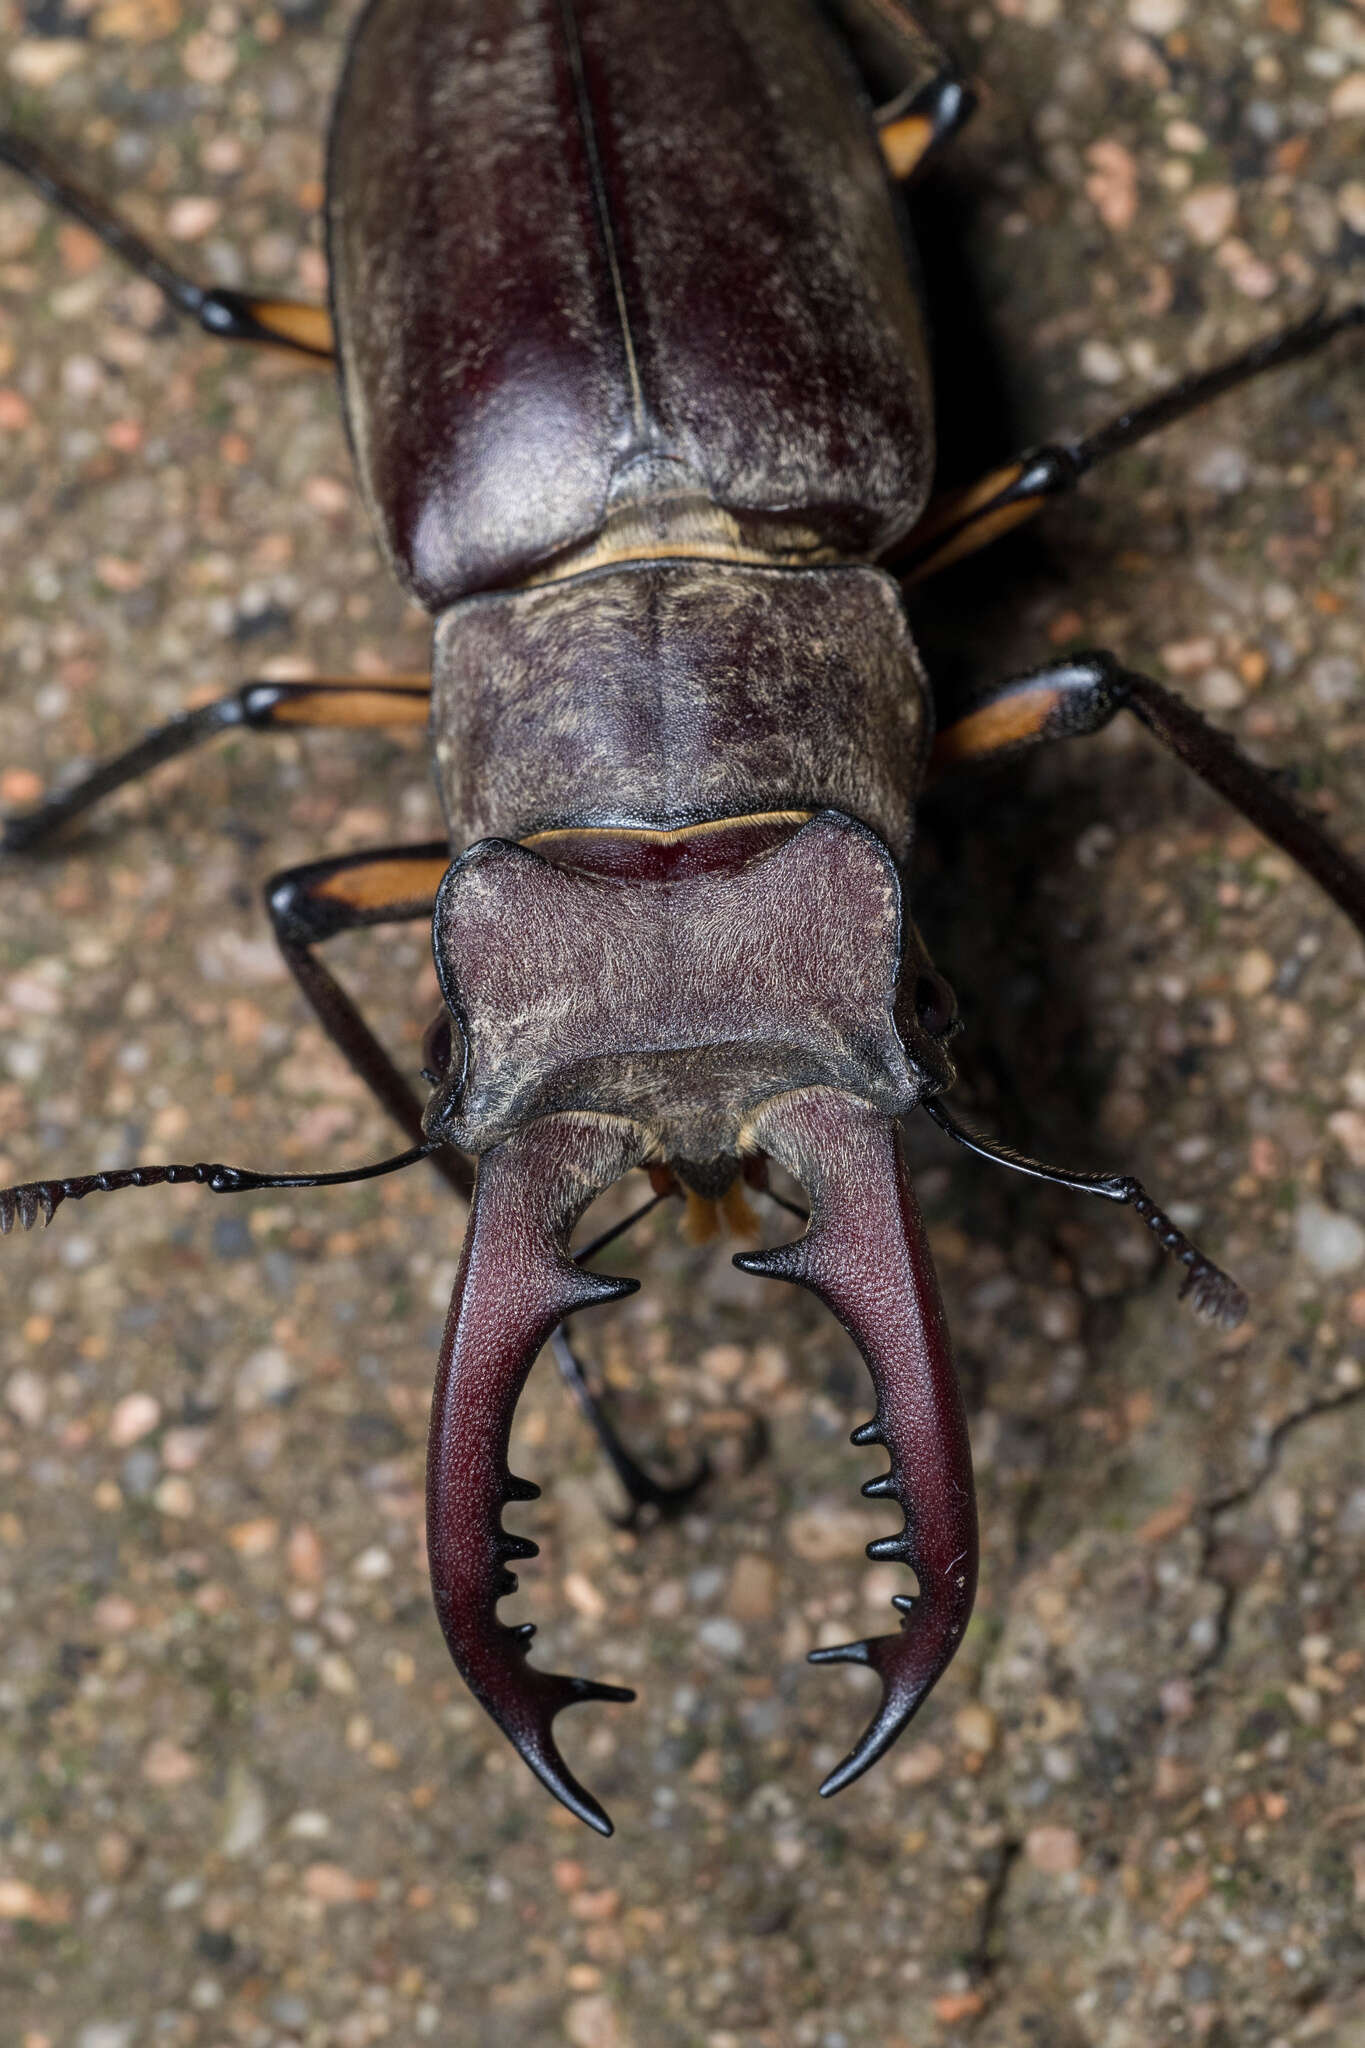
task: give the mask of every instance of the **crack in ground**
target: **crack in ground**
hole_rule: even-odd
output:
[[[1215,1642],[1194,1667],[1191,1676],[1197,1678],[1205,1676],[1221,1662],[1228,1649],[1239,1588],[1212,1569],[1218,1535],[1218,1519],[1252,1500],[1277,1471],[1285,1442],[1305,1423],[1365,1401],[1365,1387],[1313,1401],[1281,1420],[1266,1437],[1260,1468],[1245,1483],[1206,1503],[1199,1513],[1202,1539],[1198,1576],[1219,1588],[1220,1602],[1215,1617]]]
[[[997,1862],[981,1906],[977,1935],[964,1961],[973,1982],[983,1982],[993,1975],[997,1960],[991,1955],[991,1944],[1001,1915],[1011,1873],[1023,1850],[1023,1841],[1010,1835],[1000,1844]]]

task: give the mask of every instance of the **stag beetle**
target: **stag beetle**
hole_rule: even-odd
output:
[[[1133,714],[1308,872],[1364,931],[1365,874],[1277,784],[1168,691],[1102,651],[991,687],[936,735],[931,692],[907,626],[902,589],[1027,519],[1109,455],[1264,369],[1310,354],[1365,315],[1321,312],[1074,444],[1038,448],[969,489],[930,501],[934,459],[924,323],[897,185],[944,144],[971,106],[960,77],[898,0],[372,0],[352,39],[331,130],[326,204],[329,310],[197,286],[21,136],[0,134],[0,157],[217,335],[334,357],[361,490],[388,563],[435,620],[431,681],[258,684],[177,719],[4,827],[5,850],[26,852],[116,786],[223,730],[429,723],[446,839],[311,863],[275,878],[267,902],[283,954],[323,1026],[413,1142],[376,1174],[425,1156],[473,1203],[437,1371],[428,1465],[428,1553],[440,1626],[464,1680],[547,1788],[603,1834],[611,1822],[561,1759],[552,1723],[571,1703],[632,1698],[623,1688],[541,1670],[496,1610],[534,1544],[503,1529],[503,1509],[538,1492],[506,1462],[514,1407],[533,1360],[551,1337],[574,1377],[564,1319],[636,1285],[593,1275],[570,1235],[592,1199],[635,1168],[698,1209],[765,1187],[774,1161],[807,1190],[804,1235],[737,1265],[814,1290],[867,1360],[877,1405],[853,1441],[885,1447],[890,1468],[862,1491],[898,1505],[904,1528],[868,1550],[914,1569],[899,1631],[813,1653],[874,1668],[881,1704],[822,1792],[849,1784],[896,1740],[960,1645],[974,1601],[977,1541],[969,1442],[930,1254],[903,1158],[897,1121],[921,1107],[958,1141],[1015,1169],[1131,1205],[1178,1261],[1199,1310],[1235,1322],[1242,1295],[1128,1176],[1061,1171],[988,1139],[949,1110],[955,1006],[902,902],[917,799],[931,776]],[[425,1106],[318,957],[320,942],[347,929],[430,915],[444,1009],[427,1037]],[[94,1191],[193,1179],[221,1192],[359,1177],[273,1176],[201,1162],[47,1179],[0,1194],[4,1229]],[[602,1440],[636,1498],[668,1501],[595,1414]]]

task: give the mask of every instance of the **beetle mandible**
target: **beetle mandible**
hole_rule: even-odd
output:
[[[697,0],[373,0],[355,32],[332,123],[327,192],[330,310],[197,286],[20,135],[0,134],[0,158],[93,231],[211,333],[335,358],[360,487],[391,568],[435,619],[431,682],[257,684],[174,721],[5,827],[6,852],[34,849],[110,790],[223,730],[429,723],[448,835],[440,842],[318,861],[275,878],[268,905],[285,958],[322,1024],[412,1143],[363,1175],[428,1157],[473,1204],[438,1368],[428,1458],[428,1535],[435,1603],[451,1654],[471,1689],[549,1790],[602,1833],[608,1816],[563,1763],[552,1725],[564,1706],[629,1692],[538,1668],[496,1610],[534,1546],[502,1528],[504,1508],[537,1492],[506,1463],[515,1402],[537,1353],[553,1338],[572,1377],[564,1319],[635,1285],[594,1276],[569,1237],[594,1197],[636,1168],[699,1210],[787,1168],[810,1198],[804,1235],[738,1265],[813,1289],[855,1339],[874,1381],[876,1412],[853,1440],[885,1447],[890,1468],[862,1491],[897,1504],[905,1527],[868,1550],[913,1568],[899,1631],[812,1653],[873,1667],[883,1683],[878,1711],[821,1791],[839,1791],[894,1743],[953,1656],[970,1616],[978,1567],[970,1453],[940,1300],[897,1126],[916,1107],[987,1158],[1130,1205],[1183,1266],[1197,1308],[1233,1322],[1241,1294],[1128,1176],[1059,1171],[986,1138],[949,1111],[955,1006],[902,903],[917,799],[931,775],[1102,726],[1126,708],[1296,861],[1365,930],[1365,874],[1288,795],[1174,696],[1108,653],[1074,656],[991,688],[938,733],[901,591],[1033,515],[1102,459],[1260,371],[1314,352],[1365,314],[1320,312],[1074,444],[1034,450],[969,489],[930,501],[934,454],[923,322],[897,189],[954,132],[971,96],[901,0]],[[344,930],[430,915],[444,1006],[427,1039],[425,1107],[318,956],[320,942]],[[200,1162],[49,1179],[0,1193],[4,1230],[93,1192],[192,1179],[220,1192],[361,1177],[275,1176]],[[636,1500],[674,1501],[633,1463],[599,1414],[599,1434]]]

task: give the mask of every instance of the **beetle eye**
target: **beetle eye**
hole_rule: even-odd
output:
[[[931,971],[923,971],[916,978],[913,994],[915,1016],[921,1027],[930,1035],[936,1038],[944,1036],[951,1028],[956,1020],[956,1002],[952,989],[943,978]]]
[[[453,1051],[453,1036],[449,1014],[443,1010],[428,1027],[424,1035],[422,1049],[422,1076],[434,1088],[444,1079],[450,1067]]]

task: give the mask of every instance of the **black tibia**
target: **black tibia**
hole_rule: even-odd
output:
[[[624,1446],[599,1401],[589,1385],[581,1363],[571,1345],[565,1325],[561,1324],[553,1333],[552,1346],[560,1374],[632,1504],[630,1511],[620,1520],[623,1527],[633,1526],[643,1508],[654,1508],[664,1519],[683,1512],[710,1476],[710,1462],[703,1453],[691,1478],[671,1486],[655,1480]]]
[[[393,683],[320,678],[305,682],[250,682],[224,698],[174,717],[150,731],[122,753],[86,772],[64,789],[48,795],[30,811],[0,820],[0,853],[26,853],[37,849],[68,823],[114,791],[228,730],[266,731],[330,725],[369,726],[424,723],[430,692],[419,678]]]
[[[613,1830],[603,1807],[570,1773],[554,1741],[553,1722],[562,1708],[588,1700],[629,1701],[629,1689],[535,1669],[526,1659],[534,1624],[512,1627],[498,1620],[497,1604],[518,1585],[508,1563],[538,1554],[536,1544],[503,1530],[505,1506],[537,1497],[539,1487],[509,1473],[508,1448],[516,1404],[536,1354],[564,1316],[632,1292],[637,1283],[586,1274],[568,1252],[573,1225],[595,1196],[638,1162],[646,1134],[620,1119],[557,1114],[537,1121],[482,1156],[442,1348],[432,1409],[427,1485],[428,1548],[435,1605],[452,1658],[474,1694],[544,1785],[581,1819],[605,1835]]]
[[[266,886],[266,902],[280,949],[298,984],[330,1039],[388,1112],[415,1143],[423,1142],[423,1105],[342,987],[314,954],[313,947],[342,932],[431,916],[435,892],[450,857],[446,843],[438,840],[413,847],[384,849],[313,862],[278,874]],[[474,1184],[469,1162],[451,1147],[432,1153],[432,1162],[456,1192],[467,1199]]]
[[[1119,710],[1128,709],[1197,774],[1271,841],[1288,854],[1361,931],[1365,934],[1365,866],[1346,853],[1270,772],[1256,764],[1182,699],[1148,677],[1124,668],[1113,655],[1099,650],[1047,666],[990,693],[940,734],[934,753],[934,768],[992,760],[1043,740],[1098,732]]]
[[[1096,465],[1256,377],[1317,352],[1342,333],[1365,324],[1364,301],[1331,315],[1321,305],[1302,321],[1269,336],[1224,363],[1184,379],[1147,402],[1124,411],[1097,432],[1073,444],[1049,444],[1027,452],[973,484],[935,499],[916,529],[885,563],[911,585],[985,546],[1041,510],[1047,502],[1070,491]]]
[[[1277,781],[1181,699],[1144,675],[1125,670],[1117,677],[1129,709],[1186,764],[1305,871],[1361,932],[1365,934],[1365,868],[1341,848],[1315,819]]]
[[[91,1193],[108,1193],[149,1186],[198,1184],[219,1195],[283,1188],[310,1188],[348,1184],[397,1172],[431,1154],[435,1148],[424,1143],[394,1157],[360,1167],[316,1174],[275,1174],[210,1162],[156,1164],[103,1170],[88,1175],[57,1177],[0,1190],[0,1235],[8,1235],[17,1221],[23,1230],[30,1230],[40,1218],[46,1227],[57,1209],[65,1200],[81,1200]]]
[[[982,1157],[1024,1174],[1075,1191],[1092,1194],[1131,1207],[1156,1237],[1162,1249],[1186,1268],[1179,1298],[1191,1297],[1195,1311],[1227,1328],[1235,1328],[1244,1318],[1248,1307],[1246,1295],[1230,1276],[1208,1259],[1152,1200],[1140,1182],[1133,1176],[1061,1169],[1039,1161],[985,1135],[950,1113],[938,1099],[927,1098],[922,1105],[933,1121],[960,1145]]]
[[[27,180],[46,200],[82,224],[135,271],[158,287],[175,310],[196,320],[205,331],[222,339],[255,341],[290,348],[320,361],[331,359],[330,319],[323,308],[223,289],[202,287],[166,263],[135,229],[90,192],[71,183],[46,153],[24,137],[0,130],[0,160]]]
[[[843,1788],[876,1761],[901,1733],[959,1648],[973,1606],[977,1570],[977,1533],[969,1441],[933,1265],[894,1123],[852,1097],[824,1089],[779,1097],[759,1111],[751,1134],[803,1183],[811,1196],[811,1220],[804,1238],[770,1252],[735,1259],[744,1271],[803,1284],[821,1297],[852,1336],[868,1365],[876,1393],[875,1419],[854,1433],[855,1444],[881,1444],[890,1456],[889,1470],[862,1487],[866,1498],[895,1502],[904,1516],[903,1530],[868,1544],[869,1558],[902,1561],[917,1575],[919,1593],[892,1601],[905,1618],[900,1633],[814,1651],[811,1662],[853,1662],[873,1668],[882,1680],[882,1702],[856,1746],[819,1788],[827,1796]]]

